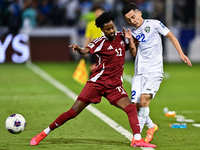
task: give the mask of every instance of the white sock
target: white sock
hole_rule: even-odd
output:
[[[134,137],[135,140],[140,140],[141,138],[141,134],[135,134]]]
[[[150,117],[148,116],[146,120],[146,123],[144,124],[146,124],[148,128],[153,128],[154,126],[154,124]]]
[[[149,107],[140,107],[140,109],[138,113],[138,118],[140,126],[140,134],[142,132],[144,125],[146,122],[147,118],[149,115]]]
[[[51,130],[48,126],[45,130],[44,128],[44,132],[48,135],[51,131]]]

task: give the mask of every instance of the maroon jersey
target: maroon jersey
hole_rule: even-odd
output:
[[[116,35],[116,39],[112,41],[109,40],[104,36],[95,39],[87,46],[85,47],[89,48],[91,54],[96,54],[96,67],[92,72],[92,74],[89,81],[95,82],[104,85],[109,88],[111,88],[115,86],[120,85],[123,83],[123,70],[125,58],[125,39],[122,33],[117,31]]]

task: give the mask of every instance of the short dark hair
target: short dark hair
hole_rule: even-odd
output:
[[[121,12],[124,17],[129,11],[134,10],[132,11],[138,10],[138,8],[136,4],[132,2],[130,2],[126,5],[125,5]]]
[[[104,8],[100,5],[94,5],[91,10],[92,11],[94,12],[95,11],[98,9],[100,9],[104,11]]]
[[[112,12],[108,11],[109,12],[104,12],[95,20],[95,24],[96,26],[101,28],[102,29],[105,23],[108,23],[112,20],[114,23],[114,16],[115,16]]]

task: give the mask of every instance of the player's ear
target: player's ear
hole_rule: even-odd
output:
[[[142,16],[142,12],[140,11],[139,10],[140,18]]]

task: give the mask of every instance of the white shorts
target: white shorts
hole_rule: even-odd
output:
[[[132,80],[131,95],[131,101],[135,103],[140,103],[140,98],[141,94],[151,94],[152,96],[152,100],[155,96],[155,95],[159,89],[161,83],[163,79],[163,74],[159,73],[146,73],[148,74],[135,75]]]

